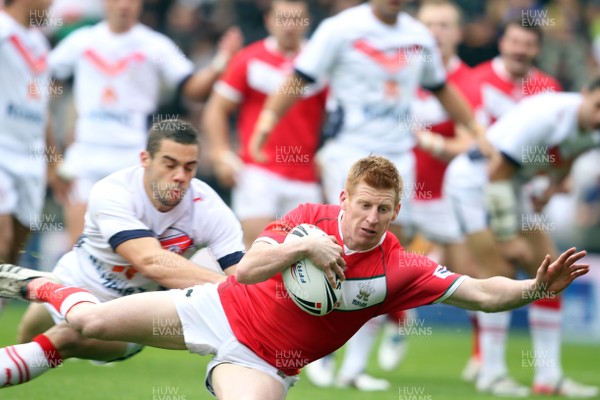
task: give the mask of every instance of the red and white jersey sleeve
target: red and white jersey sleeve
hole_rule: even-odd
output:
[[[47,117],[47,107],[50,91],[50,82],[47,65],[47,56],[49,49],[49,45],[43,34],[36,29],[26,29],[4,12],[0,12],[0,149],[19,156],[29,157],[33,154],[42,154],[45,142],[45,129]]]
[[[91,144],[108,144],[142,150],[145,146],[148,117],[157,107],[162,83],[174,88],[193,72],[193,64],[182,55],[170,39],[140,24],[121,34],[112,33],[106,23],[102,22],[94,26],[82,28],[75,31],[64,40],[52,51],[49,60],[51,70],[54,75],[61,79],[74,76],[74,95],[78,118],[76,126],[76,141]]]
[[[295,64],[296,71],[310,81],[325,78],[329,79],[332,102],[338,105],[335,114],[338,128],[336,140],[353,147],[359,147],[368,152],[403,152],[413,147],[414,141],[409,125],[410,118],[410,107],[419,86],[424,85],[433,90],[444,85],[446,76],[434,39],[425,27],[407,14],[401,12],[394,26],[386,25],[375,17],[370,4],[363,4],[348,9],[323,21],[299,56]]]
[[[215,86],[215,91],[230,100],[239,104],[237,123],[237,128],[240,140],[240,156],[245,163],[254,165],[290,179],[311,182],[317,182],[317,175],[314,160],[319,141],[327,93],[326,87],[322,81],[309,85],[303,89],[299,100],[292,106],[280,120],[269,137],[263,149],[269,160],[264,163],[255,161],[249,151],[249,142],[259,115],[268,96],[276,92],[280,86],[291,73],[296,54],[284,54],[278,51],[274,37],[270,37],[247,46],[238,53]]]

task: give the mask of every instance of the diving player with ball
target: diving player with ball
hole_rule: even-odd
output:
[[[207,388],[221,400],[245,398],[258,400],[283,399],[296,380],[300,368],[342,346],[359,328],[373,317],[395,311],[441,302],[472,310],[499,311],[520,307],[537,298],[551,296],[565,289],[573,280],[589,271],[589,266],[577,262],[587,254],[571,248],[554,260],[546,255],[534,279],[518,281],[498,276],[482,280],[453,273],[423,256],[405,253],[397,239],[386,230],[401,210],[402,180],[395,166],[384,157],[368,156],[357,161],[351,167],[338,205],[303,204],[267,227],[240,261],[235,275],[218,284],[209,283],[191,288],[136,294],[102,303],[88,291],[72,286],[65,286],[40,277],[38,272],[6,264],[0,266],[0,296],[50,303],[72,327],[86,337],[138,343],[168,349],[185,349],[202,355],[215,354],[207,369]],[[344,294],[336,309],[324,316],[314,316],[305,312],[288,296],[280,273],[305,257],[323,270],[332,285],[336,285],[335,274],[341,279]],[[288,233],[299,224],[314,224],[329,236],[311,235],[283,242]],[[152,322],[157,319],[180,322],[167,336],[156,335]]]

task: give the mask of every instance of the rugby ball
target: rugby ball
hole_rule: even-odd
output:
[[[293,300],[296,305],[309,314],[316,316],[323,316],[333,311],[335,304],[341,299],[342,293],[341,282],[336,275],[336,287],[332,287],[327,278],[323,270],[314,265],[310,259],[304,258],[282,271],[282,276],[284,285],[289,297]],[[302,238],[311,235],[327,236],[327,234],[315,225],[307,224],[300,224],[291,230],[285,238],[284,243]]]

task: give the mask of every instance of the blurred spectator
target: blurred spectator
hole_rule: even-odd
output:
[[[566,90],[579,91],[585,84],[588,79],[588,66],[590,47],[586,35],[582,13],[582,6],[578,0],[552,0],[545,9],[539,15],[539,23],[543,28],[545,36],[542,51],[538,61],[541,69],[556,77]]]

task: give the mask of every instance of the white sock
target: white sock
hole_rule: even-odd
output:
[[[532,337],[533,352],[535,371],[534,384],[549,385],[555,384],[561,378],[563,374],[561,366],[561,354],[560,350],[561,342],[561,320],[562,314],[560,309],[556,309],[544,307],[536,306],[532,304],[529,309],[528,314],[529,324]]]
[[[40,344],[33,342],[0,348],[0,387],[8,385],[15,385],[27,382],[37,377],[55,366],[47,358]]]
[[[347,343],[343,361],[339,374],[341,380],[349,380],[354,379],[364,372],[366,368],[370,354],[380,326],[385,317],[385,315],[369,320]]]
[[[486,387],[499,377],[507,374],[506,358],[505,354],[507,333],[510,323],[511,312],[505,311],[506,312],[490,313],[478,312],[477,316],[479,324],[480,334],[481,368],[477,382],[477,387],[482,388]]]

